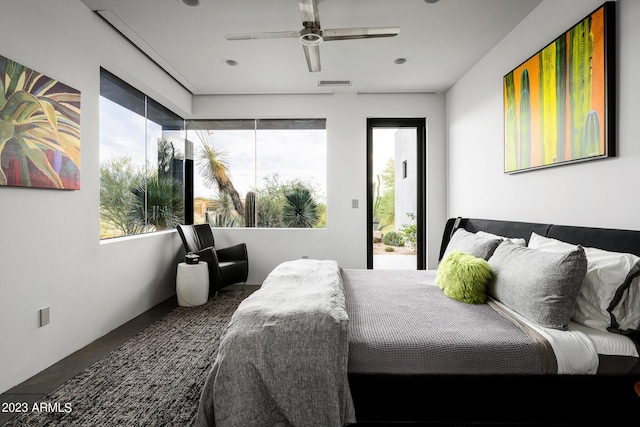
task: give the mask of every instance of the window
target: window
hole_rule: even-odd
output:
[[[322,228],[326,227],[326,132],[325,119],[261,119],[257,120],[192,120],[186,122],[188,145],[193,147],[194,170],[194,223],[207,223],[215,227]]]
[[[185,222],[185,166],[184,143],[185,139],[184,120],[161,105],[105,70],[101,68],[100,106],[100,239],[139,234],[174,227],[179,223]]]
[[[180,223],[208,223],[215,227],[251,227],[324,228],[326,224],[326,128],[324,119],[193,120],[187,122],[144,94],[101,68],[100,110],[100,239],[139,234],[173,227]]]

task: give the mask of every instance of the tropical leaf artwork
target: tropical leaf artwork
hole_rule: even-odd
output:
[[[607,91],[607,54],[609,33],[614,30],[610,26],[613,5],[608,2],[505,76],[503,80],[505,149],[504,170],[508,173],[612,155],[612,141],[608,141],[606,122],[613,96]]]
[[[11,186],[64,189],[80,189],[80,92],[55,80],[0,55],[0,186]]]

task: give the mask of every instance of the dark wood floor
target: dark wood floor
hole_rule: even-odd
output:
[[[35,402],[40,400],[52,392],[65,382],[105,356],[154,322],[173,310],[178,304],[175,296],[161,303],[106,335],[22,383],[0,395],[0,406],[8,402],[26,402],[30,406]],[[4,424],[15,415],[9,412],[0,411],[0,425]]]

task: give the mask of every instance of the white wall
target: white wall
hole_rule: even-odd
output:
[[[360,95],[345,93],[337,93],[332,95],[232,96],[199,96],[194,99],[193,114],[195,118],[309,118],[327,118],[328,162],[327,185],[327,228],[306,230],[240,229],[215,230],[217,245],[224,246],[240,241],[247,242],[250,259],[250,283],[260,283],[279,262],[302,257],[337,259],[343,268],[366,268],[366,119],[372,117],[427,117],[427,184],[428,212],[427,217],[428,265],[436,266],[442,232],[446,218],[446,202],[444,149],[444,96],[420,94],[404,95]],[[358,210],[351,207],[352,198],[360,201]]]
[[[169,297],[175,292],[174,281],[176,258],[181,245],[176,233],[164,233],[101,244],[99,238],[99,157],[98,124],[99,67],[103,65],[157,98],[182,116],[191,112],[191,96],[114,32],[78,0],[23,0],[2,2],[0,25],[5,35],[0,41],[0,54],[81,91],[81,189],[77,191],[0,187],[0,393],[5,391]],[[43,328],[38,326],[38,310],[50,306],[51,323]]]
[[[415,195],[417,190],[417,171],[415,131],[405,129],[397,132],[395,136],[395,223],[396,232],[400,230],[402,225],[410,225],[415,222],[408,217],[407,214],[416,212],[417,202]],[[407,176],[403,179],[403,162],[407,161]]]
[[[183,117],[192,117],[192,96],[149,61],[78,0],[22,0],[1,2],[0,24],[4,33],[13,36],[0,38],[0,54],[82,91],[81,191],[69,191],[0,187],[0,393],[7,390],[171,296],[175,291],[175,266],[183,251],[176,231],[99,242],[99,66],[104,67]],[[338,94],[313,96],[204,97],[193,102],[194,118],[326,117],[328,131],[328,190],[327,230],[221,230],[215,234],[221,246],[243,241],[248,244],[251,259],[249,283],[260,283],[272,268],[281,261],[302,256],[337,259],[345,268],[365,268],[366,261],[366,117],[428,117],[428,210],[429,264],[435,265],[445,214],[445,164],[444,95],[357,95]],[[38,310],[47,306],[51,308],[51,324],[38,327]],[[354,197],[361,201],[360,209],[351,209],[351,201]]]
[[[637,126],[640,109],[637,96],[640,92],[640,81],[634,73],[640,66],[640,2],[636,0],[619,0],[616,5],[617,10],[618,38],[617,61],[618,157],[562,166],[511,175],[503,175],[502,77],[601,5],[603,0],[545,0],[447,93],[449,187],[448,202],[450,216],[459,216],[634,229],[640,229],[640,200],[635,196],[640,167],[640,149]]]

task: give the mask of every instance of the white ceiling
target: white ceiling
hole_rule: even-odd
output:
[[[230,33],[263,32],[301,30],[302,23],[297,0],[201,0],[196,7],[187,6],[180,0],[81,0],[92,10],[97,11],[193,94],[246,94],[352,92],[442,92],[447,90],[539,4],[541,0],[441,0],[433,5],[421,0],[321,0],[318,7],[322,29],[376,26],[400,26],[400,34],[395,37],[360,40],[326,41],[320,45],[322,71],[313,74],[308,71],[302,47],[298,39],[274,39],[227,41],[223,35]],[[352,86],[339,88],[318,86],[318,80],[352,80]],[[237,61],[238,65],[233,67],[223,64],[226,59]],[[404,65],[393,64],[396,58],[407,58]]]

